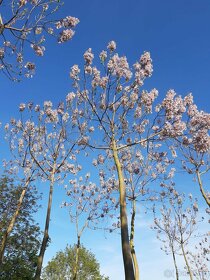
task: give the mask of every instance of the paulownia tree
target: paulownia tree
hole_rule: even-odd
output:
[[[35,71],[35,64],[27,59],[28,48],[31,48],[37,56],[44,56],[45,46],[46,35],[50,35],[55,36],[59,44],[65,42],[71,39],[75,33],[73,29],[80,22],[77,18],[69,16],[62,19],[56,19],[55,17],[59,9],[63,3],[59,0],[1,0],[0,3],[0,70],[8,77],[12,80],[18,80],[23,73],[27,77],[31,77]]]
[[[189,250],[189,255],[190,265],[192,266],[193,270],[193,275],[197,278],[195,279],[203,280],[207,280],[209,277],[209,270],[208,270],[210,259],[210,242],[209,238],[210,234],[208,233],[203,236],[191,250]]]
[[[150,92],[141,89],[146,78],[151,76],[153,69],[149,52],[145,52],[135,64],[130,68],[125,56],[120,56],[115,52],[116,48],[116,43],[112,40],[108,45],[108,51],[102,51],[99,56],[101,64],[100,71],[99,67],[93,66],[94,53],[89,48],[84,54],[85,65],[82,72],[77,64],[71,67],[70,76],[73,81],[74,90],[67,95],[66,99],[72,115],[72,119],[80,134],[79,144],[84,147],[93,149],[102,155],[105,160],[108,156],[112,159],[119,192],[120,223],[122,251],[125,271],[126,280],[135,278],[129,237],[128,222],[128,216],[126,196],[127,191],[125,181],[124,169],[120,160],[120,152],[130,147],[138,146],[140,150],[147,150],[148,142],[156,142],[163,144],[169,138],[175,138],[184,134],[186,127],[186,121],[183,115],[190,104],[190,96],[183,97],[177,96],[173,90],[169,90],[162,103],[156,106],[154,113],[153,104],[158,95],[158,91],[153,88]]]
[[[153,229],[157,231],[157,238],[163,242],[163,246],[164,247],[160,248],[168,254],[172,254],[173,260],[174,265],[176,273],[176,280],[180,279],[180,277],[177,262],[176,255],[180,255],[184,257],[185,268],[191,280],[193,280],[193,270],[190,264],[189,255],[190,250],[189,249],[191,243],[195,236],[198,225],[198,205],[197,200],[193,198],[191,194],[187,197],[183,194],[178,193],[174,188],[170,188],[169,192],[164,194],[160,199],[161,203],[160,214],[155,205],[153,209],[154,217],[154,224]]]
[[[187,98],[188,98],[188,108],[185,109],[187,114],[186,125],[185,133],[176,138],[171,142],[169,147],[175,159],[177,157],[182,159],[182,168],[189,174],[193,175],[198,183],[200,191],[208,207],[210,207],[210,195],[209,190],[205,184],[208,181],[203,179],[208,177],[210,168],[209,165],[209,157],[210,139],[209,135],[210,123],[210,114],[203,111],[199,111],[197,107],[194,103],[192,94],[189,94]]]
[[[30,161],[34,163],[39,172],[39,176],[44,181],[49,182],[50,186],[44,234],[39,255],[38,257],[37,268],[35,279],[40,279],[42,265],[45,252],[49,238],[49,228],[53,194],[54,186],[56,184],[64,179],[68,173],[76,174],[81,168],[81,166],[77,166],[75,162],[76,157],[73,151],[76,141],[72,135],[68,135],[68,130],[72,132],[71,126],[71,122],[69,122],[69,115],[65,110],[64,106],[61,102],[58,107],[54,109],[51,101],[45,101],[42,109],[40,105],[33,106],[32,102],[28,104],[27,109],[25,104],[20,104],[21,119],[17,120],[14,120],[11,125],[10,132],[13,136],[14,142],[21,143],[21,149],[29,151]],[[15,145],[14,145],[14,149],[20,147]]]
[[[112,192],[106,187],[101,187],[94,183],[90,179],[90,173],[87,173],[84,177],[80,176],[81,177],[69,180],[69,188],[66,184],[68,198],[63,204],[63,206],[68,207],[71,222],[75,223],[77,236],[77,242],[75,248],[75,258],[72,275],[72,279],[75,280],[79,279],[78,271],[79,271],[80,256],[81,244],[81,239],[82,235],[86,229],[93,229],[99,228],[100,225],[105,226],[104,224],[106,220],[114,215],[117,204],[116,200],[113,196],[113,186],[112,188]]]
[[[126,195],[128,211],[130,218],[129,233],[130,231],[129,239],[131,250],[131,254],[133,262],[135,274],[135,279],[139,279],[140,272],[135,247],[135,228],[136,216],[138,213],[137,209],[144,209],[147,211],[151,203],[150,202],[158,199],[157,193],[158,191],[157,184],[172,178],[174,174],[174,170],[171,166],[173,163],[173,159],[169,159],[166,152],[162,152],[161,145],[157,144],[149,143],[146,151],[139,149],[138,144],[124,149],[119,152],[119,159],[124,172],[124,182],[126,186]],[[118,189],[118,182],[115,177],[115,167],[113,164],[112,155],[109,153],[106,158],[100,154],[92,162],[94,166],[98,168],[99,172],[98,174],[101,182],[101,187],[106,190],[109,195],[111,192],[112,201],[115,201],[117,207],[119,203],[119,201],[116,194]],[[119,229],[120,223],[118,215],[114,215],[115,220],[110,228],[110,232]],[[109,209],[112,203],[108,203],[108,211]]]

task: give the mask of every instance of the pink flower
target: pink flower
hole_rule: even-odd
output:
[[[116,42],[114,41],[110,41],[107,46],[107,50],[108,48],[111,52],[115,50],[116,48]]]
[[[35,52],[37,56],[43,56],[44,55],[45,47],[32,44],[31,46]]]
[[[72,29],[67,29],[65,30],[64,30],[59,34],[58,43],[62,43],[67,41],[71,39],[72,39],[72,38],[75,33]]]
[[[93,55],[92,50],[90,47],[84,54],[83,56],[85,61],[87,65],[91,65],[94,58],[94,53]]]
[[[66,102],[69,106],[70,102],[71,104],[72,102],[76,96],[75,93],[71,92],[67,94],[69,95],[66,96]]]
[[[116,54],[108,61],[107,66],[110,72],[114,75],[120,78],[123,77],[127,80],[130,80],[132,76],[132,73],[129,67],[129,65],[125,56],[121,57],[120,58],[118,54]]]
[[[25,66],[25,68],[26,68],[31,71],[35,70],[35,64],[31,62],[27,62]]]
[[[79,79],[78,76],[80,72],[79,66],[78,65],[74,65],[71,67],[70,76],[73,80],[74,79],[78,80]]]
[[[25,110],[26,106],[24,103],[22,103],[19,105],[19,109],[21,112]]]
[[[63,27],[65,28],[69,27],[72,28],[76,26],[79,22],[79,19],[75,17],[69,16],[67,16],[67,17],[61,20],[56,23],[56,28],[59,29]]]
[[[107,56],[107,52],[103,50],[100,54],[99,57],[102,62],[104,62],[106,60]]]

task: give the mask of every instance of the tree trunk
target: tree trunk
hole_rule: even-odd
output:
[[[74,269],[73,276],[73,280],[77,280],[78,269],[79,257],[80,243],[80,236],[78,236],[78,238],[76,248],[76,256]]]
[[[30,180],[29,178],[26,182],[19,199],[17,206],[17,208],[8,226],[6,231],[3,235],[2,241],[0,249],[0,265],[2,265],[4,256],[5,248],[6,248],[7,240],[10,234],[13,229],[15,223],[20,211],[26,191],[27,191],[27,188],[30,182]]]
[[[128,280],[133,280],[135,279],[134,274],[133,262],[132,260],[130,244],[129,240],[128,225],[127,215],[126,202],[126,191],[124,182],[124,178],[121,165],[118,156],[115,140],[113,140],[112,144],[113,156],[117,171],[118,175],[119,184],[120,204],[120,212],[121,232],[121,242],[123,258],[125,275],[125,279]]]
[[[188,262],[184,248],[182,240],[181,242],[181,248],[184,258],[187,269],[188,272],[191,280],[193,280],[193,275]]]
[[[201,176],[198,170],[197,169],[196,173],[200,189],[201,192],[203,197],[204,197],[205,200],[208,206],[210,207],[210,201],[205,192],[203,188],[203,185],[201,180]]]
[[[136,203],[135,198],[132,202],[133,206],[132,213],[131,222],[131,226],[130,241],[131,253],[134,267],[135,273],[135,280],[139,280],[140,279],[139,270],[138,262],[135,250],[134,241],[135,227],[135,223],[136,207]]]
[[[179,276],[178,269],[177,265],[176,260],[174,249],[173,245],[172,247],[172,253],[174,265],[176,273],[176,280],[179,280]]]
[[[48,202],[48,205],[46,218],[44,234],[42,242],[40,251],[37,262],[37,267],[36,271],[35,280],[40,280],[41,275],[41,271],[44,257],[45,252],[49,238],[49,227],[51,210],[52,202],[53,191],[54,183],[55,168],[53,168],[53,171],[51,176],[50,187]]]

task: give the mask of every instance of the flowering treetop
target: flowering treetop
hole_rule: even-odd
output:
[[[68,129],[71,130],[71,124],[69,121],[69,114],[65,110],[64,104],[60,103],[55,109],[51,101],[45,101],[43,107],[39,105],[34,106],[32,102],[25,104],[24,103],[20,104],[19,108],[21,115],[20,119],[11,119],[10,124],[5,124],[6,136],[9,141],[11,151],[17,160],[19,158],[19,165],[23,166],[27,162],[36,166],[39,170],[40,176],[45,179],[49,180],[52,172],[57,175],[56,180],[64,178],[60,175],[66,176],[68,172],[75,174],[82,168],[76,165],[76,152],[74,149],[76,143],[76,139],[68,135]],[[31,164],[28,168],[31,169]]]
[[[44,56],[45,47],[44,45],[47,33],[57,38],[58,43],[62,43],[71,39],[75,33],[74,29],[79,22],[78,18],[68,16],[65,18],[57,20],[53,18],[62,4],[59,0],[6,0],[8,1],[2,0],[0,2],[1,11],[0,16],[0,70],[12,80],[18,80],[21,74],[23,74],[27,77],[31,77],[35,71],[35,64],[25,57],[26,49],[26,45],[32,48],[32,49],[37,56]]]

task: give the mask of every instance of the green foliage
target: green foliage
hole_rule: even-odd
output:
[[[32,280],[36,266],[37,255],[40,244],[39,237],[40,233],[40,229],[37,224],[34,223],[33,215],[38,209],[37,201],[40,197],[34,187],[29,187],[24,198],[24,201],[19,215],[10,236],[8,237],[3,264],[0,268],[0,279],[3,280]],[[19,197],[22,191],[22,185],[15,186],[13,179],[3,176],[0,180],[0,241],[16,209]]]
[[[76,249],[76,245],[74,246],[67,246],[64,251],[59,251],[53,259],[49,261],[43,272],[42,279],[45,280],[72,280],[72,276],[75,264]],[[77,280],[106,280],[110,279],[100,274],[100,266],[95,257],[93,253],[88,250],[83,246],[81,245],[79,255],[79,260]]]

